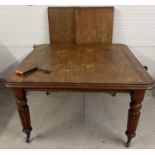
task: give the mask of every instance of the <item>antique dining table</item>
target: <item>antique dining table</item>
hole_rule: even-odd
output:
[[[16,98],[16,102],[24,133],[26,133],[26,142],[29,142],[31,132],[32,128],[30,118],[29,107],[28,107],[26,95],[28,91],[60,91],[81,91],[85,92],[89,91],[96,92],[112,92],[121,93],[121,92],[130,94],[131,98],[130,107],[128,112],[127,131],[126,129],[127,141],[127,146],[129,146],[132,138],[136,136],[136,130],[140,115],[140,111],[146,90],[154,88],[155,82],[140,62],[136,58],[126,44],[116,44],[112,43],[113,7],[87,8],[72,8],[74,7],[66,8],[55,8],[49,7],[48,10],[49,24],[50,40],[50,44],[43,44],[36,46],[30,54],[16,67],[8,74],[4,80],[4,85],[13,89],[14,95]],[[25,71],[34,67],[51,70],[47,73],[38,70],[30,74],[21,75],[15,74],[19,71]]]
[[[129,93],[131,96],[130,109],[129,109],[127,129],[126,134],[128,138],[127,144],[129,145],[131,140],[136,134],[136,130],[140,114],[140,110],[142,106],[142,102],[145,94],[145,90],[153,88],[154,84],[154,80],[153,80],[145,69],[135,57],[127,46],[123,44],[101,45],[103,44],[85,44],[81,45],[71,44],[56,44],[50,45],[39,45],[14,69],[10,73],[6,78],[4,82],[5,86],[13,88],[13,91],[16,98],[16,102],[18,107],[18,110],[23,128],[23,132],[25,132],[27,136],[26,141],[29,142],[30,133],[32,129],[30,119],[29,109],[27,104],[26,93],[28,91],[37,91],[42,90],[46,91],[51,90],[61,90],[68,91],[66,90],[87,91],[103,91],[120,92]],[[50,74],[46,74],[42,72],[34,72],[33,74],[22,76],[14,74],[16,70],[24,69],[25,70],[32,67],[37,65],[42,68],[47,68],[51,70]]]

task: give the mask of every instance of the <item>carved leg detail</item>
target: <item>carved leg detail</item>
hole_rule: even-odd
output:
[[[131,94],[131,98],[130,107],[128,114],[128,118],[127,129],[126,134],[128,139],[127,142],[127,147],[131,146],[130,145],[130,141],[131,143],[132,138],[136,136],[136,130],[138,123],[140,115],[140,110],[142,106],[141,102],[142,102],[144,97],[145,91],[141,90],[135,90],[137,91],[133,91]]]
[[[18,109],[17,107],[20,118],[23,128],[23,132],[25,133],[27,137],[26,136],[26,140],[27,144],[29,142],[30,134],[31,130],[32,130],[30,118],[29,109],[28,104],[27,106],[26,102],[27,104],[26,93],[23,89],[19,88],[14,88],[14,94],[16,98],[16,103],[18,107]]]

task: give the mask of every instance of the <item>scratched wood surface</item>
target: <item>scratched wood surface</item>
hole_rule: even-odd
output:
[[[36,65],[39,67],[48,69],[52,70],[50,74],[46,74],[38,71],[34,73],[27,76],[19,76],[15,74],[15,70],[12,71],[5,80],[5,81],[10,84],[16,83],[17,85],[29,83],[30,84],[39,86],[39,84],[45,84],[49,85],[53,83],[59,83],[60,85],[63,83],[67,84],[71,83],[76,85],[77,84],[99,84],[104,87],[108,85],[114,89],[118,86],[125,87],[129,88],[130,85],[138,86],[143,86],[150,85],[154,82],[142,65],[140,64],[130,51],[128,47],[124,45],[120,44],[107,45],[97,44],[85,44],[81,45],[71,44],[53,44],[52,46],[48,45],[41,45],[34,49],[21,63],[16,69],[26,69]]]

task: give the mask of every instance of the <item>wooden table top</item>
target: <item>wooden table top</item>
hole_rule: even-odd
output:
[[[105,45],[101,44],[84,44],[80,45],[72,44],[54,44],[52,45],[40,45],[36,48],[14,69],[10,73],[5,79],[5,85],[9,87],[37,88],[74,88],[97,89],[148,89],[152,88],[154,84],[154,80],[150,76],[144,68],[134,56],[126,45],[120,44]],[[20,76],[15,74],[15,69],[20,69],[24,70],[34,67],[32,66],[37,66],[43,68],[50,69],[52,73],[47,74],[37,71],[27,76]]]

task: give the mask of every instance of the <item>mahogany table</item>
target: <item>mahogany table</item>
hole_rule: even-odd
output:
[[[142,102],[144,97],[145,90],[153,88],[155,83],[148,73],[131,52],[129,48],[125,45],[121,44],[102,45],[104,44],[83,44],[79,45],[75,44],[56,44],[48,45],[44,44],[36,47],[16,68],[12,70],[8,76],[6,77],[4,82],[5,86],[13,88],[13,91],[15,96],[19,114],[23,128],[23,132],[25,132],[27,136],[25,141],[29,142],[30,134],[32,129],[30,119],[29,108],[27,104],[26,92],[32,90],[36,91],[43,90],[47,91],[50,90],[61,90],[68,91],[66,90],[87,91],[100,91],[123,92],[131,94],[130,110],[129,108],[127,128],[126,134],[128,139],[126,144],[129,146],[131,140],[136,134],[136,130],[138,122],[140,115],[140,110],[142,106]],[[42,72],[37,71],[29,75],[25,76],[20,76],[15,74],[15,69],[28,69],[33,67],[31,66],[37,66],[51,70],[51,74],[46,74]]]

